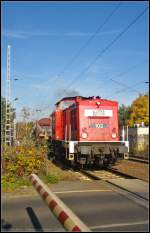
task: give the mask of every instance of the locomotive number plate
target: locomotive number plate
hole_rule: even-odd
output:
[[[92,124],[88,127],[93,128],[107,128],[109,126],[106,124],[100,123],[102,124],[98,123],[94,123]]]
[[[112,117],[113,113],[112,115],[112,110],[106,110],[100,109],[102,110],[90,109],[85,109],[84,113],[86,117],[87,116],[99,116]]]

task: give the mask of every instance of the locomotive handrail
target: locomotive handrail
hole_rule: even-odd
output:
[[[56,195],[41,181],[37,175],[33,174],[32,173],[29,177],[29,179],[36,190],[40,195],[44,201],[45,201],[49,208],[57,218],[63,226],[63,227],[69,231],[86,232],[91,232],[91,230],[74,214]]]

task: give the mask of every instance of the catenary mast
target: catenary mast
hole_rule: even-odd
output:
[[[10,53],[11,47],[12,46],[8,45],[7,50],[7,69],[6,86],[6,111],[5,128],[5,145],[9,145],[10,147],[12,144],[12,135],[11,118],[11,86],[10,69]]]

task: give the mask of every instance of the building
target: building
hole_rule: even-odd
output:
[[[45,139],[49,139],[51,136],[51,119],[49,118],[43,118],[38,121],[36,121],[34,128],[34,133],[35,131],[36,138]]]
[[[141,156],[146,157],[148,156],[149,146],[149,127],[136,127],[132,128],[129,128],[128,131],[129,147],[130,153],[136,154],[136,156]]]

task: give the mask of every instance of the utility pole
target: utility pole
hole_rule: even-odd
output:
[[[5,130],[5,145],[7,145],[11,146],[12,144],[12,137],[11,133],[12,135],[11,119],[11,88],[10,71],[10,51],[11,47],[12,46],[8,45],[7,50],[7,69],[6,86],[6,113]]]

